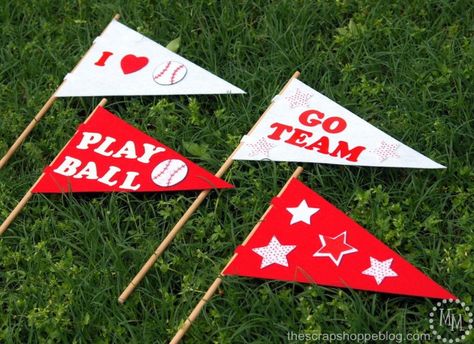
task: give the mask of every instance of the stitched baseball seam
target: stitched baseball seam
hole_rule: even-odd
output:
[[[167,186],[170,186],[171,181],[176,174],[181,170],[187,166],[183,163],[183,165],[182,165],[173,172],[170,176],[167,182]]]
[[[171,77],[171,81],[170,79],[171,84],[174,84],[174,80],[178,71],[184,67],[184,65],[181,65],[177,68],[176,68]]]
[[[169,167],[172,161],[173,160],[168,160],[166,166],[156,175],[152,176],[153,179],[157,179],[158,178],[165,173],[165,172]]]
[[[171,61],[169,61],[163,70],[158,74],[153,77],[156,79],[162,76],[169,68],[171,64]]]

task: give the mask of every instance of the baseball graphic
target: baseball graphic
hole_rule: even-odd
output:
[[[156,166],[153,170],[151,175],[153,182],[159,186],[164,187],[168,187],[173,186],[177,184],[183,180],[186,176],[188,172],[188,168],[185,162],[181,160],[177,159],[169,159],[163,161]]]
[[[153,72],[153,80],[157,83],[164,86],[171,85],[175,84],[182,80],[186,76],[187,70],[184,64],[174,61],[168,61],[158,65]]]

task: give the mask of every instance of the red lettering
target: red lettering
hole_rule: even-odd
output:
[[[319,153],[324,154],[329,154],[328,147],[329,149],[329,141],[328,137],[324,136],[321,137],[321,138],[312,144],[304,148],[310,150],[317,149]]]
[[[101,58],[96,62],[95,61],[95,65],[100,66],[105,66],[105,64],[107,60],[113,53],[108,51],[103,51]]]
[[[347,126],[347,124],[345,120],[339,117],[330,117],[323,122],[322,127],[326,132],[331,133],[338,133],[344,130]],[[335,124],[334,128],[333,124]]]
[[[307,138],[312,136],[313,134],[310,132],[296,128],[295,127],[294,132],[290,138],[285,141],[286,142],[293,145],[301,147],[303,147],[307,144],[303,141]]]
[[[344,141],[339,141],[338,145],[335,150],[331,153],[329,153],[330,156],[337,157],[339,153],[340,157],[340,158],[344,158],[347,156],[346,160],[354,162],[357,162],[357,160],[359,156],[366,148],[362,146],[357,146],[349,150],[348,143]]]
[[[272,134],[267,136],[269,138],[273,140],[279,140],[281,139],[281,135],[286,131],[290,132],[294,129],[290,126],[286,125],[276,122],[269,127],[274,128],[275,128],[275,130]]]
[[[317,118],[322,119],[325,117],[325,114],[317,110],[312,109],[310,110],[305,111],[300,115],[299,120],[301,124],[308,126],[314,126],[318,125],[322,123],[320,120],[314,118],[310,118],[311,115],[315,114]]]
[[[309,110],[305,111],[299,116],[300,123],[306,126],[313,127],[322,124],[322,128],[329,133],[338,133],[343,131],[347,126],[347,124],[345,120],[339,117],[331,117],[323,121],[322,121],[325,116],[325,114],[319,111],[314,109]]]

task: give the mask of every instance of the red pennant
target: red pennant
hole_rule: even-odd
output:
[[[269,212],[260,226],[246,244],[236,250],[237,256],[224,271],[224,275],[237,275],[318,284],[328,286],[342,287],[388,293],[447,299],[457,299],[452,294],[440,286],[327,201],[296,179],[293,179],[282,195],[273,201],[274,206]]]
[[[233,186],[218,178],[171,149],[140,131],[101,107],[99,107],[85,124],[81,125],[71,140],[48,168],[33,190],[34,193],[89,192],[110,192],[114,191],[129,192],[147,192],[208,189],[217,188],[232,188]]]
[[[145,67],[148,63],[148,61],[149,61],[147,57],[138,57],[132,54],[131,54],[124,56],[121,61],[121,67],[124,74],[128,74],[133,73],[140,70]]]

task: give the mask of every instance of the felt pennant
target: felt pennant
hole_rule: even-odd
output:
[[[86,123],[81,125],[71,140],[65,147],[51,165],[47,167],[43,175],[31,192],[36,193],[91,192],[110,192],[114,191],[129,192],[146,192],[211,189],[216,188],[231,188],[231,185],[213,175],[176,152],[117,117],[102,107],[98,107]]]
[[[341,287],[387,293],[435,298],[456,299],[456,297],[436,283],[323,198],[295,178],[294,178],[283,193],[272,201],[273,206],[249,240],[237,249],[233,261],[223,270],[223,275],[236,275],[317,284],[327,286]]]
[[[6,153],[0,160],[0,170],[4,167],[18,148],[59,97],[104,96],[165,95],[210,94],[241,94],[245,92],[220,78],[135,31],[118,22],[119,17],[118,13],[71,72],[65,76],[63,82],[39,111]]]
[[[207,194],[207,190],[204,190],[196,199],[169,233],[167,237],[163,241],[156,249],[149,258],[146,263],[135,276],[121,294],[118,299],[120,303],[124,303],[142,280],[153,265],[173,239],[177,232],[181,230],[186,222],[203,201]],[[233,156],[236,151],[235,149],[229,156],[215,175],[221,176],[229,169],[233,162]],[[297,78],[300,74],[297,70],[290,79]]]
[[[282,94],[274,98],[272,106],[257,124],[254,130],[242,139],[243,143],[233,158],[237,160],[264,160],[306,162],[364,166],[419,168],[435,169],[445,167],[426,157],[383,132],[335,102],[316,91],[294,77]]]
[[[95,41],[93,46],[71,73],[66,76],[65,81],[55,94],[56,97],[82,96],[133,95],[170,95],[193,94],[222,94],[226,93],[241,94],[245,92],[148,38],[122,24],[114,19]]]

